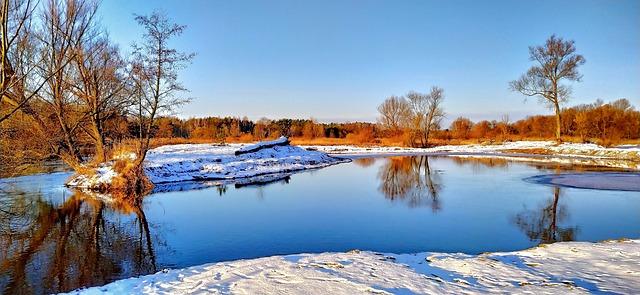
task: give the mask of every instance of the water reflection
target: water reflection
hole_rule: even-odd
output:
[[[0,293],[39,293],[65,291],[85,286],[98,285],[124,277],[140,275],[166,268],[180,268],[207,263],[285,254],[347,251],[353,249],[401,253],[431,251],[475,254],[490,251],[513,251],[549,242],[570,240],[591,241],[640,236],[640,202],[637,193],[557,188],[529,183],[521,179],[542,173],[552,173],[555,167],[499,160],[423,156],[364,159],[323,169],[293,174],[266,175],[237,182],[208,181],[173,184],[164,191],[145,197],[144,205],[103,201],[77,193],[64,199],[62,184],[68,174],[52,174],[0,180]]]
[[[507,170],[510,163],[505,159],[493,157],[481,157],[475,156],[476,157],[463,156],[452,156],[451,158],[453,162],[459,165],[459,166],[463,166],[467,165],[471,166],[474,171],[478,171],[487,168],[501,168]]]
[[[0,250],[0,289],[6,294],[45,293],[69,291],[81,286],[87,286],[103,284],[118,278],[156,272],[157,270],[150,226],[140,204],[131,204],[119,202],[107,203],[79,192],[57,205],[40,197],[19,197],[3,194],[0,200]]]
[[[364,168],[372,166],[376,162],[376,158],[369,157],[365,157],[363,158],[358,158],[353,160],[353,163],[356,164],[356,165]]]
[[[535,241],[539,243],[551,243],[565,241],[573,241],[578,231],[578,227],[562,227],[558,224],[569,219],[569,211],[566,205],[558,203],[562,194],[560,187],[553,187],[553,197],[547,200],[541,207],[530,210],[526,208],[515,216],[513,221],[526,235],[531,241]]]
[[[379,191],[383,193],[386,198],[395,201],[404,202],[410,208],[429,206],[435,213],[441,209],[441,205],[439,197],[439,193],[443,188],[439,171],[431,169],[429,165],[429,158],[426,156],[417,156],[415,157],[393,157],[387,158],[387,162],[381,166],[378,175],[380,182]]]
[[[275,183],[279,183],[288,184],[291,178],[292,172],[286,172],[284,173],[274,173],[266,174],[243,178],[235,179],[207,180],[175,182],[156,184],[152,192],[152,193],[173,192],[180,191],[199,190],[212,188],[216,188],[216,190],[220,196],[226,193],[228,189],[227,186],[232,185],[236,188],[251,187],[260,187]]]

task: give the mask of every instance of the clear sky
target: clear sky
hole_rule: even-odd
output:
[[[498,119],[507,112],[513,120],[529,114],[550,112],[533,98],[524,103],[524,96],[508,91],[508,82],[519,77],[531,65],[528,59],[528,46],[542,44],[552,33],[576,41],[577,50],[588,60],[581,70],[584,75],[583,82],[575,84],[571,104],[589,103],[598,98],[608,101],[624,97],[640,108],[640,0],[564,1],[351,1],[346,0],[290,1],[170,1],[104,0],[100,10],[101,21],[124,51],[142,33],[133,20],[133,14],[147,14],[156,9],[164,10],[175,22],[189,26],[186,32],[174,42],[175,48],[198,53],[193,64],[183,72],[182,79],[194,101],[179,112],[180,116],[247,116],[251,118],[316,118],[322,121],[375,120],[378,106],[389,95],[402,95],[410,90],[427,91],[432,84],[444,88],[446,97],[445,109],[450,121],[461,114],[474,119]]]

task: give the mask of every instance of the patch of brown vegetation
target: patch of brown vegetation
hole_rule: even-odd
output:
[[[153,189],[154,185],[145,174],[141,164],[137,161],[133,160],[118,160],[114,165],[114,170],[119,174],[115,177],[114,177],[108,190],[116,199],[129,201],[133,201],[141,196],[148,194]]]
[[[530,149],[508,149],[502,150],[503,152],[510,153],[533,154],[538,155],[549,155],[553,154],[552,152],[547,149],[543,148],[532,148]]]

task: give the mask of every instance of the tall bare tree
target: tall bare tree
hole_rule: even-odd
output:
[[[412,112],[412,123],[414,131],[414,138],[412,139],[412,143],[416,138],[420,140],[421,146],[427,146],[431,133],[435,130],[439,129],[441,122],[445,115],[442,104],[444,99],[444,89],[434,86],[428,94],[424,94],[416,92],[411,92],[406,95]]]
[[[102,32],[84,42],[75,58],[76,75],[70,83],[74,95],[80,99],[82,118],[87,120],[87,126],[82,128],[94,143],[95,149],[94,162],[99,163],[107,161],[107,147],[105,125],[107,121],[118,116],[123,116],[126,109],[132,104],[127,85],[127,74],[125,70],[125,61],[120,55],[117,46],[113,45]]]
[[[82,158],[78,133],[80,133],[84,119],[79,98],[73,94],[70,82],[75,70],[71,63],[82,49],[83,42],[95,25],[94,20],[98,6],[96,1],[88,0],[49,0],[45,5],[40,23],[42,27],[38,34],[38,38],[42,45],[39,50],[43,60],[39,68],[40,77],[47,77],[46,85],[38,95],[39,101],[45,104],[40,113],[35,115],[40,123],[44,121],[50,124],[40,127],[51,134],[51,146],[55,151],[65,162],[76,170],[81,170]]]
[[[32,18],[36,5],[32,0],[1,0],[0,6],[0,104],[9,106],[6,112],[0,113],[0,123],[7,119],[27,103],[36,93],[26,94],[25,84],[28,76],[33,70],[36,64],[33,60],[32,25]],[[45,83],[40,83],[38,87],[42,87]]]
[[[381,125],[386,129],[394,133],[398,133],[401,129],[407,125],[411,114],[411,110],[407,100],[403,97],[393,96],[389,96],[382,104],[378,106],[378,109],[380,116],[378,120]]]
[[[560,104],[566,102],[571,92],[571,88],[567,85],[562,84],[562,80],[574,81],[579,82],[583,76],[578,72],[578,67],[585,63],[585,59],[582,55],[576,54],[576,48],[573,40],[564,40],[553,35],[546,41],[545,45],[529,47],[530,60],[535,62],[536,64],[517,80],[510,82],[510,89],[521,93],[527,96],[537,96],[551,108],[555,110],[556,126],[556,140],[561,142],[561,111]]]
[[[135,106],[139,125],[139,138],[140,142],[137,160],[141,164],[144,159],[149,148],[152,129],[156,122],[156,118],[161,114],[172,111],[191,100],[180,95],[188,90],[178,81],[178,72],[189,64],[196,54],[190,53],[184,53],[170,47],[170,40],[182,34],[186,26],[173,23],[165,14],[157,11],[147,16],[138,15],[134,18],[144,30],[142,43],[134,45],[134,63],[132,71],[135,77],[137,105]]]

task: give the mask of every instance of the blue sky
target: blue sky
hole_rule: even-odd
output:
[[[598,98],[606,101],[624,97],[640,108],[640,1],[347,1],[170,1],[104,0],[100,10],[101,21],[124,51],[142,33],[133,20],[133,14],[147,14],[156,9],[163,10],[178,23],[189,26],[184,34],[173,43],[177,48],[198,53],[193,63],[181,76],[195,101],[179,110],[180,116],[247,116],[251,118],[316,118],[322,121],[376,120],[376,106],[390,95],[402,95],[410,90],[427,91],[433,84],[444,88],[446,97],[445,109],[450,120],[462,115],[475,119],[498,119],[507,112],[512,119],[550,111],[533,99],[524,102],[524,96],[508,91],[508,82],[519,77],[530,65],[527,46],[541,44],[552,34],[575,40],[578,51],[588,60],[582,68],[583,82],[575,84],[571,104],[589,103]]]

